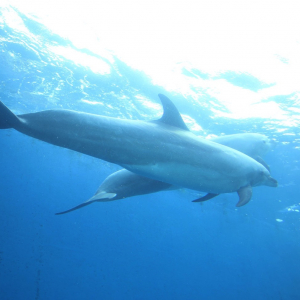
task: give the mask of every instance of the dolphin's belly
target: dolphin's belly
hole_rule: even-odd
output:
[[[150,178],[170,183],[177,186],[210,193],[228,193],[233,192],[246,185],[249,184],[248,173],[237,169],[224,170],[221,165],[220,168],[209,168],[205,166],[201,168],[190,165],[178,163],[169,163],[158,163],[151,165],[126,165],[124,167],[131,171]]]

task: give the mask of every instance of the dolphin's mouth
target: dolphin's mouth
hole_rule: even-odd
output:
[[[271,177],[269,177],[266,183],[267,186],[273,187],[277,187],[278,185],[278,184],[277,180]]]

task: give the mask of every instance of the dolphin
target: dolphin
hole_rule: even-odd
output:
[[[217,137],[210,139],[213,141],[232,148],[237,150],[251,157],[266,167],[270,173],[270,169],[267,163],[260,157],[264,155],[268,152],[274,147],[275,142],[271,140],[266,136],[262,134],[256,133],[240,133],[238,134],[234,134]]]
[[[56,215],[64,214],[78,209],[88,205],[95,202],[104,202],[117,200],[135,196],[139,195],[143,195],[157,192],[169,189],[175,189],[172,185],[167,183],[152,179],[136,174],[125,169],[122,169],[113,173],[106,178],[100,186],[94,196],[82,203],[72,208],[62,212],[56,213]]]
[[[0,129],[13,128],[24,134],[51,144],[72,150],[117,164],[126,169],[140,175],[177,186],[183,187],[216,195],[223,193],[238,192],[240,199],[237,205],[241,206],[250,201],[252,192],[252,187],[262,185],[276,187],[278,184],[265,167],[250,157],[234,149],[206,140],[198,138],[188,130],[178,111],[170,99],[163,95],[158,94],[163,106],[163,116],[158,120],[150,121],[128,120],[114,118],[68,110],[49,110],[16,116],[0,101]]]
[[[142,195],[167,190],[175,189],[179,188],[170,184],[145,177],[131,172],[125,169],[122,169],[113,173],[106,178],[92,197],[86,201],[72,208],[62,212],[56,213],[58,215],[67,213],[83,207],[95,202],[102,202],[118,200],[139,195]],[[263,165],[266,166],[268,165],[262,160],[261,156],[267,153],[272,148],[272,144],[269,138],[264,135],[256,133],[244,133],[240,134],[235,134],[218,137],[212,139],[213,141],[227,146],[242,152],[255,159],[259,158],[258,162],[263,161]],[[201,198],[197,199],[197,202],[209,200],[214,197],[212,194],[208,194]]]

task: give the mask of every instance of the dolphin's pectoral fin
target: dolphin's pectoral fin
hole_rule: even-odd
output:
[[[95,201],[104,201],[102,202],[108,201],[115,197],[118,194],[114,193],[108,193],[103,191],[101,192],[97,192],[93,197],[86,201],[86,202]]]
[[[238,207],[242,206],[246,204],[251,200],[252,194],[252,188],[249,184],[248,186],[240,188],[237,192],[239,196],[239,202],[235,205]]]
[[[219,195],[219,194],[208,193],[208,194],[200,198],[194,200],[191,202],[201,202],[209,200]]]
[[[117,195],[114,193],[110,193],[102,192],[96,194],[91,198],[85,202],[74,207],[68,210],[54,214],[57,215],[64,214],[78,209],[91,204],[94,202],[98,202],[101,201],[106,202],[104,201],[109,201]]]
[[[256,156],[254,159],[261,164],[270,172],[270,168],[268,164],[259,156]]]
[[[94,201],[85,202],[70,209],[62,212],[56,213],[54,214],[57,215],[64,214],[78,209],[88,205],[92,203],[98,201],[96,200],[92,200]]]
[[[157,124],[162,123],[172,126],[177,127],[184,130],[189,131],[189,130],[182,118],[178,110],[171,100],[162,94],[158,94],[159,97],[163,106],[163,116],[158,120],[152,121],[150,122],[159,123]]]

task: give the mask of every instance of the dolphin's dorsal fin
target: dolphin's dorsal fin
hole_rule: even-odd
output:
[[[163,115],[159,120],[153,121],[151,122],[160,123],[161,123],[175,127],[177,127],[181,129],[189,131],[188,127],[187,127],[182,118],[178,110],[171,100],[169,98],[162,94],[158,94],[159,97],[161,101],[163,108]]]

